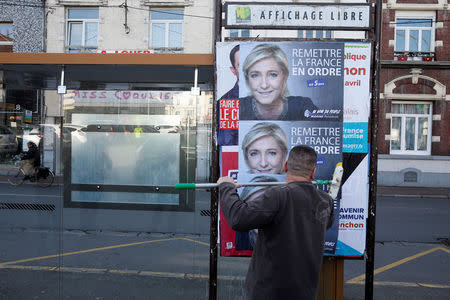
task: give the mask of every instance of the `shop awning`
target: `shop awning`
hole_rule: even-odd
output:
[[[33,89],[37,88],[48,89],[56,89],[60,82],[61,71],[64,67],[65,75],[65,84],[67,88],[84,89],[122,88],[137,88],[157,85],[161,86],[194,83],[194,70],[198,68],[198,86],[207,85],[212,88],[214,76],[213,54],[85,54],[75,53],[71,54],[61,53],[0,53],[0,69],[3,73],[2,78],[4,87],[14,89]]]

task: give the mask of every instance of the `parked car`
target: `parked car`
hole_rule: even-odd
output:
[[[85,143],[87,140],[85,131],[87,126],[75,124],[71,124],[65,123],[67,124],[63,124],[63,141],[66,142],[72,141],[72,138],[77,140],[82,143]]]
[[[0,154],[4,154],[13,153],[17,152],[18,148],[18,141],[16,136],[8,127],[4,125],[0,125]]]
[[[182,130],[181,129],[179,126],[171,125],[159,125],[155,126],[155,129],[158,130],[159,133],[178,133]]]
[[[72,137],[83,143],[87,142],[86,141],[86,135],[85,131],[87,126],[83,125],[66,123],[64,124],[63,125],[63,131],[62,133],[63,137],[63,141],[64,143],[68,143],[72,141]],[[61,133],[59,124],[41,124],[42,127],[47,127],[52,129],[58,138],[59,138]]]

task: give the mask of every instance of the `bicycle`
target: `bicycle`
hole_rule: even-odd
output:
[[[47,187],[51,186],[54,180],[54,173],[48,168],[44,167],[40,167],[36,168],[33,175],[27,177],[23,169],[23,161],[20,160],[20,156],[16,156],[15,159],[14,167],[8,170],[7,177],[10,184],[14,186],[18,186],[24,183],[24,181],[28,179],[31,182],[35,182],[38,186],[43,187]]]

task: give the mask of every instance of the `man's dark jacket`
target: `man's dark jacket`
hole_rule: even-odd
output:
[[[219,187],[219,192],[221,208],[226,220],[233,230],[242,231],[258,228],[258,235],[251,260],[246,280],[246,288],[249,299],[254,300],[264,300],[315,299],[322,260],[325,232],[333,223],[334,218],[332,198],[324,192],[319,190],[311,182],[292,182],[286,185],[269,188],[261,197],[247,202],[240,200],[234,185],[230,183],[222,183]]]

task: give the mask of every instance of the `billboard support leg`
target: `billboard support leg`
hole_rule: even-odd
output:
[[[344,278],[344,259],[338,258],[328,257],[324,257],[319,279],[318,292],[316,300],[343,300]]]
[[[375,7],[375,13],[374,17],[375,25],[375,29],[373,34],[374,46],[372,82],[372,95],[370,120],[371,124],[370,129],[371,133],[370,138],[370,158],[369,181],[369,193],[368,214],[366,240],[366,265],[365,288],[365,299],[369,300],[373,299],[374,265],[375,231],[376,209],[377,172],[378,148],[378,142],[377,138],[378,132],[378,109],[380,90],[379,86],[380,74],[381,29],[382,7],[382,0],[376,0]]]
[[[217,300],[217,275],[218,253],[218,204],[219,202],[217,189],[212,189],[211,193],[210,208],[210,246],[209,277],[209,300]],[[217,141],[217,120],[215,116],[217,115],[216,105],[213,105],[212,131],[212,150],[210,176],[211,178],[210,182],[216,182],[219,177],[219,149]],[[222,0],[215,0],[215,20],[214,41],[217,42],[221,41],[222,11]],[[214,103],[217,96],[215,92],[213,92],[214,97],[213,102]],[[215,46],[213,48],[214,53],[215,55]],[[216,82],[216,73],[214,79]]]

